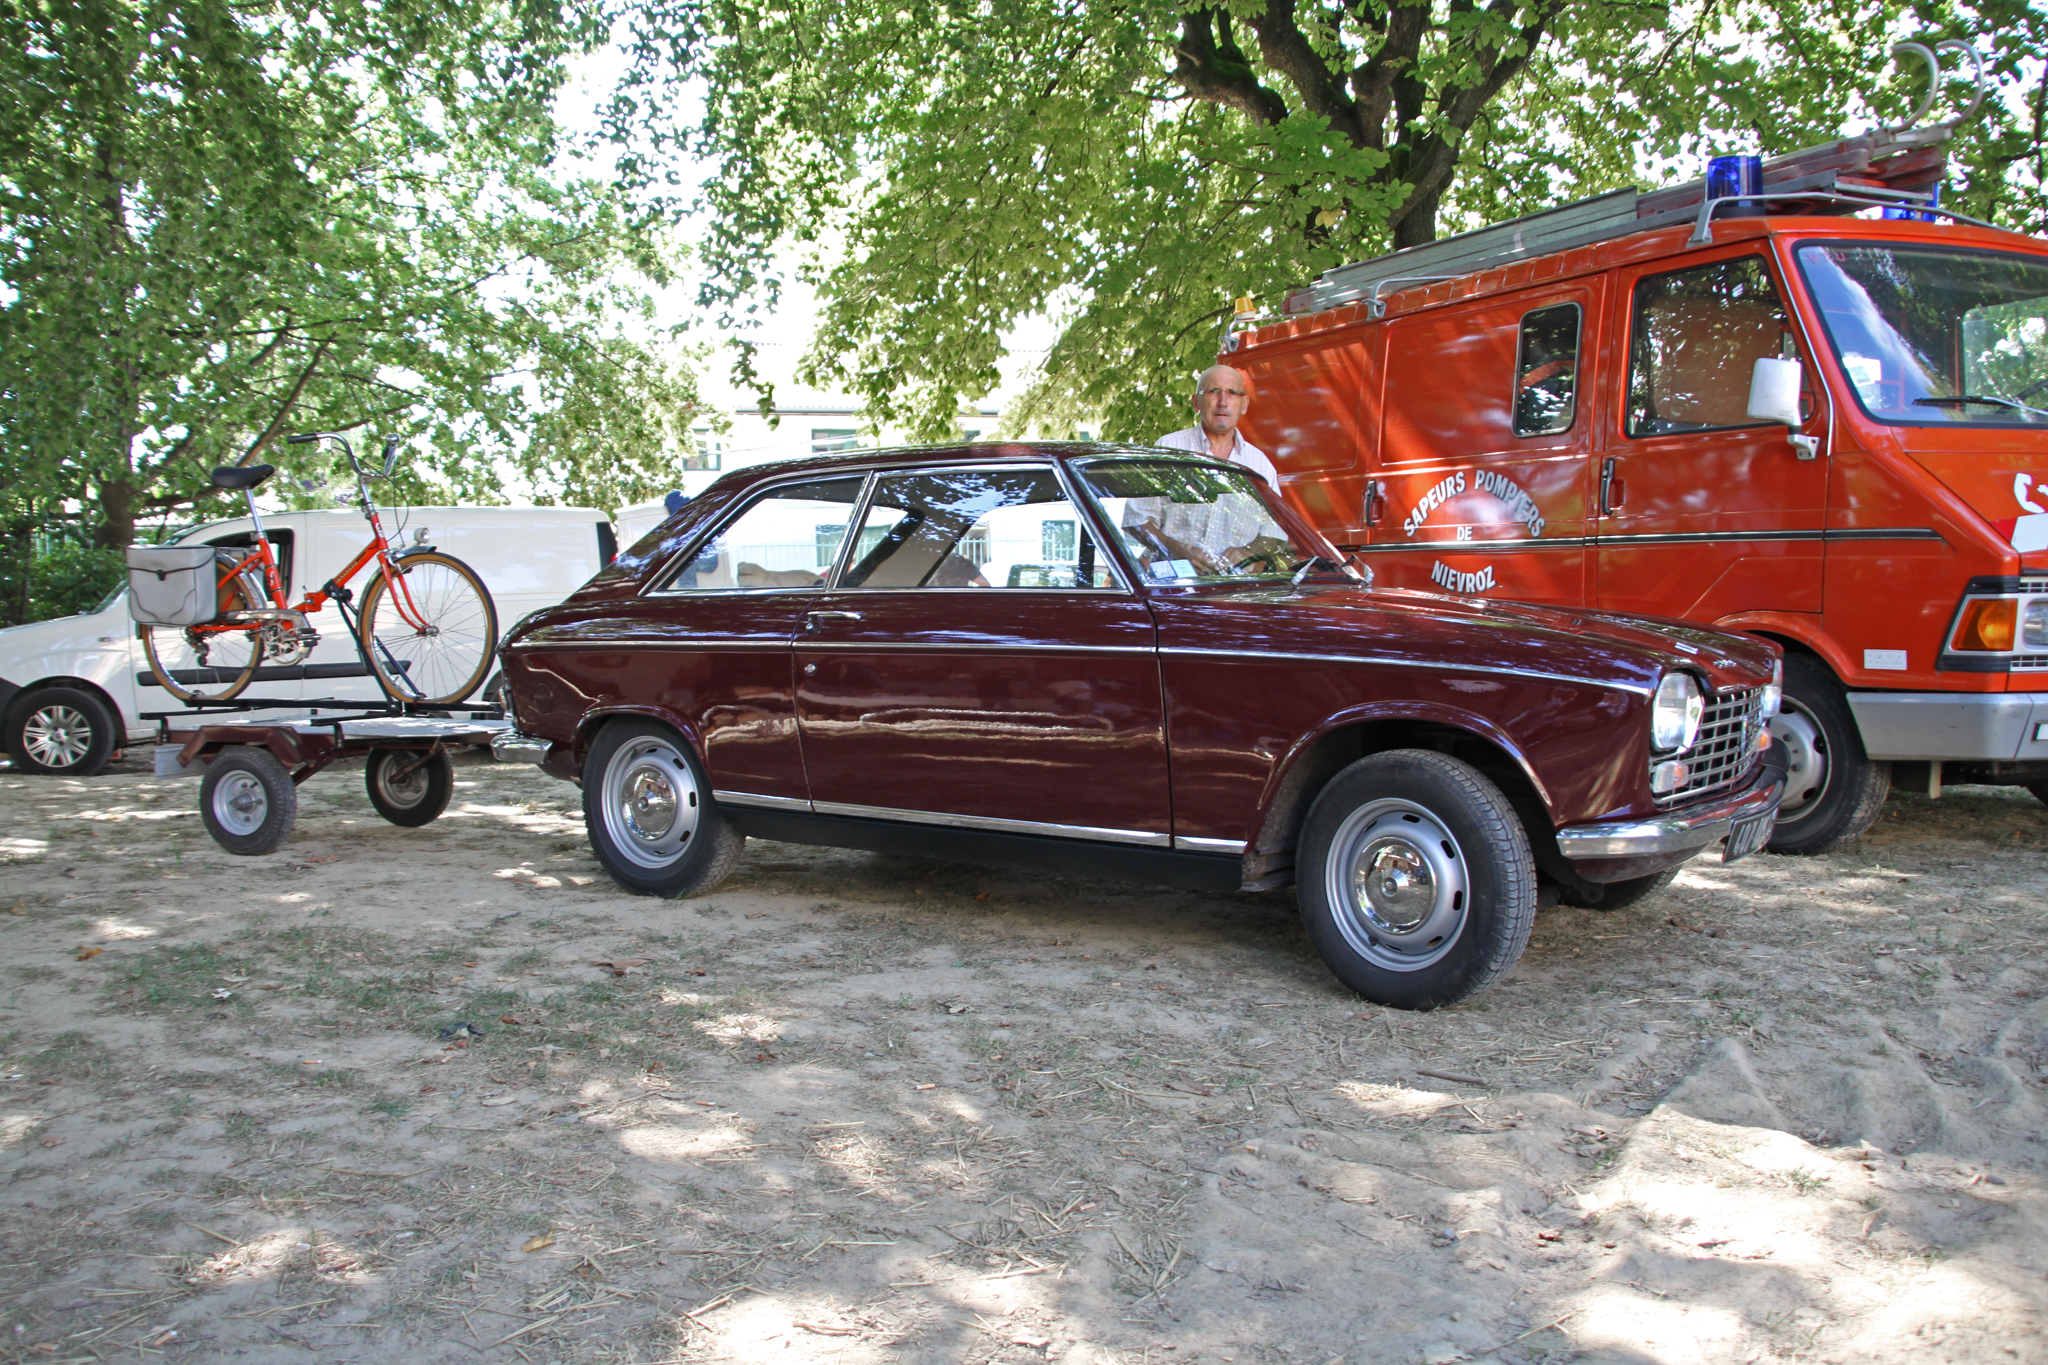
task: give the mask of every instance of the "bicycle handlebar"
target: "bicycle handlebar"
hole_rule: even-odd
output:
[[[296,445],[312,443],[324,439],[332,439],[340,444],[353,470],[361,480],[392,477],[398,459],[401,436],[396,434],[386,435],[383,439],[383,467],[381,473],[372,473],[359,462],[352,444],[346,436],[337,432],[294,433],[286,437],[286,443]]]

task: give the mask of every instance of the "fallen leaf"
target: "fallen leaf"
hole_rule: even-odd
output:
[[[611,959],[609,960],[595,960],[590,964],[609,971],[616,977],[625,977],[630,969],[644,965],[647,959]]]
[[[78,952],[76,960],[84,961],[99,955],[106,950],[101,947],[95,947]]]
[[[917,1091],[930,1090],[936,1088],[936,1083],[924,1083],[922,1084],[916,1084],[912,1087]]]
[[[500,1016],[500,1022],[509,1025],[521,1025],[523,1022],[520,1018],[514,1015],[507,1014]]]
[[[500,1107],[516,1103],[519,1097],[515,1095],[506,1095],[484,1099],[479,1102],[484,1107]]]
[[[794,1325],[806,1331],[818,1334],[836,1336],[859,1336],[862,1330],[858,1327],[840,1326],[809,1322],[798,1320]]]
[[[955,1002],[947,1006],[947,1014],[956,1015],[964,1013],[968,1011],[969,1007],[966,1003]]]
[[[40,1145],[44,1148],[53,1148],[62,1145],[64,1138],[53,1136],[42,1138]]]
[[[27,901],[23,898],[15,901],[8,909],[7,913],[16,916],[24,916],[27,912]]]
[[[530,1237],[522,1246],[522,1251],[529,1253],[537,1251],[553,1245],[555,1240],[552,1230]]]

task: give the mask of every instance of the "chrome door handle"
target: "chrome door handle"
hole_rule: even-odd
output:
[[[853,611],[837,610],[817,610],[807,612],[805,618],[805,631],[811,632],[816,630],[820,622],[831,620],[857,622],[863,619],[862,613]]]

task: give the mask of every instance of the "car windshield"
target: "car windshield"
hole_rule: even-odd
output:
[[[1176,460],[1114,460],[1091,463],[1080,471],[1081,481],[1102,509],[1143,576],[1154,583],[1192,583],[1290,576],[1324,552],[1326,548],[1298,544],[1259,496],[1250,475],[1234,469]]]
[[[1890,244],[1835,243],[1804,246],[1797,254],[1803,276],[1820,310],[1833,347],[1864,408],[1874,417],[1894,423],[1987,426],[2048,424],[2048,260],[2006,253],[1972,252]]]

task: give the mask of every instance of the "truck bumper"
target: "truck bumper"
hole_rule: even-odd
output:
[[[1871,760],[2007,760],[2048,759],[2048,692],[1967,694],[1850,692],[1846,697]]]
[[[1739,825],[1756,818],[1772,821],[1786,785],[1784,768],[1766,762],[1748,787],[1703,806],[1637,819],[1580,824],[1559,829],[1556,836],[1559,849],[1589,881],[1606,882],[1647,875],[1680,864],[1731,833]],[[1746,828],[1752,836],[1751,852],[1769,837],[1768,825],[1757,838],[1754,825]]]
[[[492,757],[499,762],[543,764],[552,748],[552,742],[508,730],[495,737],[491,744]]]

